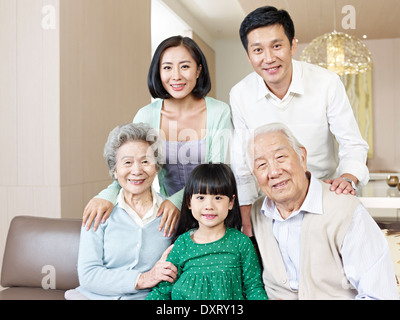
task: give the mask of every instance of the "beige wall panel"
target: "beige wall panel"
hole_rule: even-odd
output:
[[[41,13],[42,2],[34,0],[17,0],[17,92],[17,124],[18,154],[17,158],[18,164],[18,185],[42,185],[44,181],[43,154],[44,145],[43,132],[43,91],[44,89],[42,76],[43,64],[44,64],[42,46],[43,31],[40,23],[42,18]]]
[[[393,166],[390,148],[393,141],[395,119],[393,117],[394,109],[394,92],[387,92],[387,83],[394,83],[394,77],[393,73],[388,71],[393,67],[393,45],[389,43],[387,44],[391,46],[387,50],[373,53],[373,57],[374,61],[380,61],[380,69],[374,68],[372,72],[373,80],[372,84],[373,92],[373,106],[374,110],[373,114],[374,118],[374,158],[369,161],[370,168],[373,170],[377,169],[388,170]],[[379,101],[376,101],[375,96],[386,91],[386,93],[381,96]],[[371,42],[372,47],[375,41]]]
[[[193,33],[192,36],[193,40],[198,44],[204,54],[206,58],[208,67],[209,69],[211,81],[212,86],[210,91],[207,95],[214,98],[216,98],[216,60],[215,51],[206,43],[195,33]]]
[[[110,177],[109,179],[103,180],[87,183],[83,185],[83,199],[85,199],[83,206],[87,205],[86,204],[87,199],[89,199],[96,195],[102,190],[110,184],[112,183],[112,181]],[[108,172],[108,168],[103,169],[107,172]],[[106,166],[107,165],[103,166],[106,167]]]
[[[61,199],[62,197],[61,206],[61,218],[71,218],[78,219],[82,218],[83,209],[85,204],[83,197],[83,185],[82,184],[78,185],[65,186],[61,187]]]
[[[103,0],[70,0],[60,2],[60,49],[61,91],[60,96],[61,116],[61,184],[63,188],[79,186],[108,181],[108,173],[102,156],[104,145],[110,130],[119,124],[131,122],[138,109],[151,102],[147,87],[147,73],[151,58],[150,27],[150,1],[141,1],[119,0],[117,7],[113,1]],[[62,192],[62,210],[68,212],[68,207],[83,209],[86,202],[98,192],[94,194],[85,194],[84,199],[72,198],[73,192]]]
[[[229,95],[231,88],[249,74],[254,71],[247,58],[247,55],[239,39],[231,40],[232,39],[216,40],[215,52],[216,50],[216,64],[217,98],[218,99],[229,104]]]
[[[7,209],[8,205],[7,188],[3,187],[0,186],[0,202],[2,205],[3,209],[0,214],[0,271],[2,265],[4,249],[5,249],[5,245],[8,232],[10,219],[7,214],[8,210]],[[0,291],[2,287],[0,285]],[[1,273],[0,276],[1,278]]]
[[[61,192],[59,186],[55,187],[37,187],[33,188],[33,211],[35,216],[42,216],[54,218],[59,218],[61,210]]]
[[[397,89],[394,90],[394,99],[395,103],[394,112],[394,117],[395,121],[394,128],[395,128],[394,137],[393,141],[396,141],[393,147],[394,151],[394,156],[395,170],[400,171],[400,129],[399,131],[400,125],[400,89],[399,91],[400,85],[400,39],[393,40],[394,46],[393,45],[395,57],[393,67],[395,76],[394,81],[393,87]]]
[[[83,97],[84,89],[83,76],[85,73],[85,66],[83,58],[85,53],[83,49],[83,43],[85,39],[79,34],[84,32],[84,12],[82,8],[84,1],[76,1],[61,1],[60,6],[60,94],[60,141],[61,183],[69,185],[83,182],[83,141],[82,137],[83,119],[83,114],[82,109],[84,105]]]
[[[26,187],[21,187],[7,187],[7,198],[9,217],[11,218],[18,215],[35,215],[34,208],[34,188],[30,186]]]
[[[57,29],[46,30],[41,26],[45,15],[41,12],[45,5],[52,5],[53,11],[57,12],[57,1],[17,0],[17,9],[16,37],[17,41],[17,59],[16,78],[17,104],[18,174],[18,184],[36,186],[51,185],[56,186],[60,184],[59,171],[59,91],[58,34]]]
[[[400,53],[400,39],[382,39],[380,40],[369,40],[365,41],[372,54],[374,65],[372,76],[373,100],[374,132],[374,157],[368,161],[368,165],[371,171],[400,171],[400,161],[399,152],[400,148],[399,129],[399,116],[398,105],[400,81],[399,77],[400,69],[399,59]]]
[[[60,185],[60,97],[60,62],[59,39],[59,0],[47,0],[42,3],[51,6],[49,10],[54,10],[54,29],[51,27],[42,31],[42,42],[43,48],[42,52],[43,66],[42,72],[43,90],[42,94],[43,114],[43,157],[44,179],[44,185],[53,187]],[[46,23],[48,15],[52,19],[52,13],[45,10],[42,14],[42,22]],[[50,24],[52,24],[52,20],[50,20]]]
[[[1,24],[0,31],[0,119],[0,144],[1,148],[6,155],[0,157],[0,186],[17,185],[17,120],[16,97],[16,31],[15,27],[16,21],[16,0],[0,0],[0,20]]]

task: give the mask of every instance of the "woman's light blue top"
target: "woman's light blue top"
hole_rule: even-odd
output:
[[[142,228],[137,225],[127,212],[117,205],[105,223],[101,223],[95,232],[92,228],[88,231],[82,226],[78,260],[78,271],[80,286],[76,289],[89,299],[122,299],[137,300],[144,299],[152,289],[135,290],[138,274],[149,271],[160,258],[163,252],[167,249],[171,242],[170,238],[163,237],[163,232],[158,231],[161,217],[156,218]]]

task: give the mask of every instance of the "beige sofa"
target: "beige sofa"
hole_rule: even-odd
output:
[[[63,300],[65,291],[78,286],[77,263],[80,234],[81,220],[47,218],[30,216],[17,216],[11,221],[4,254],[1,276],[1,286],[6,288],[0,292],[0,300]]]

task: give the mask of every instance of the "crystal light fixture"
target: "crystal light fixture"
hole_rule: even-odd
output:
[[[355,37],[341,32],[332,31],[314,39],[303,51],[301,55],[300,60],[315,64],[335,72],[336,73],[341,76],[347,74],[358,74],[372,69],[372,62],[371,53],[364,43]]]

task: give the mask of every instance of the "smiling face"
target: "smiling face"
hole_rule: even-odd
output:
[[[191,198],[190,203],[189,209],[191,209],[193,217],[199,222],[199,230],[203,228],[217,228],[219,227],[224,228],[224,222],[229,212],[233,207],[234,201],[229,199],[229,197],[222,195],[198,194],[193,194]]]
[[[282,216],[287,211],[298,210],[306,197],[309,182],[305,174],[307,170],[306,161],[306,152],[305,148],[300,148],[300,155],[297,154],[286,137],[282,132],[272,132],[259,135],[255,138],[254,145],[254,174],[261,189],[269,199],[275,202],[278,209]]]
[[[269,26],[257,28],[251,31],[247,34],[248,44],[247,52],[248,54],[248,58],[253,68],[263,79],[265,83],[273,93],[277,94],[279,91],[286,92],[290,85],[292,77],[292,58],[296,50],[297,44],[294,38],[291,44],[285,33],[283,26],[279,24],[275,24]]]
[[[162,84],[166,91],[170,94],[172,98],[179,99],[183,99],[190,95],[195,87],[201,71],[201,64],[199,67],[187,48],[183,46],[179,46],[177,47],[172,47],[165,50],[162,55],[160,61],[160,75]]]
[[[114,173],[115,178],[123,189],[124,189],[126,195],[127,193],[134,196],[142,195],[147,192],[150,192],[150,188],[157,173],[156,162],[153,151],[147,142],[143,141],[128,141],[118,148],[116,159],[116,167]]]

